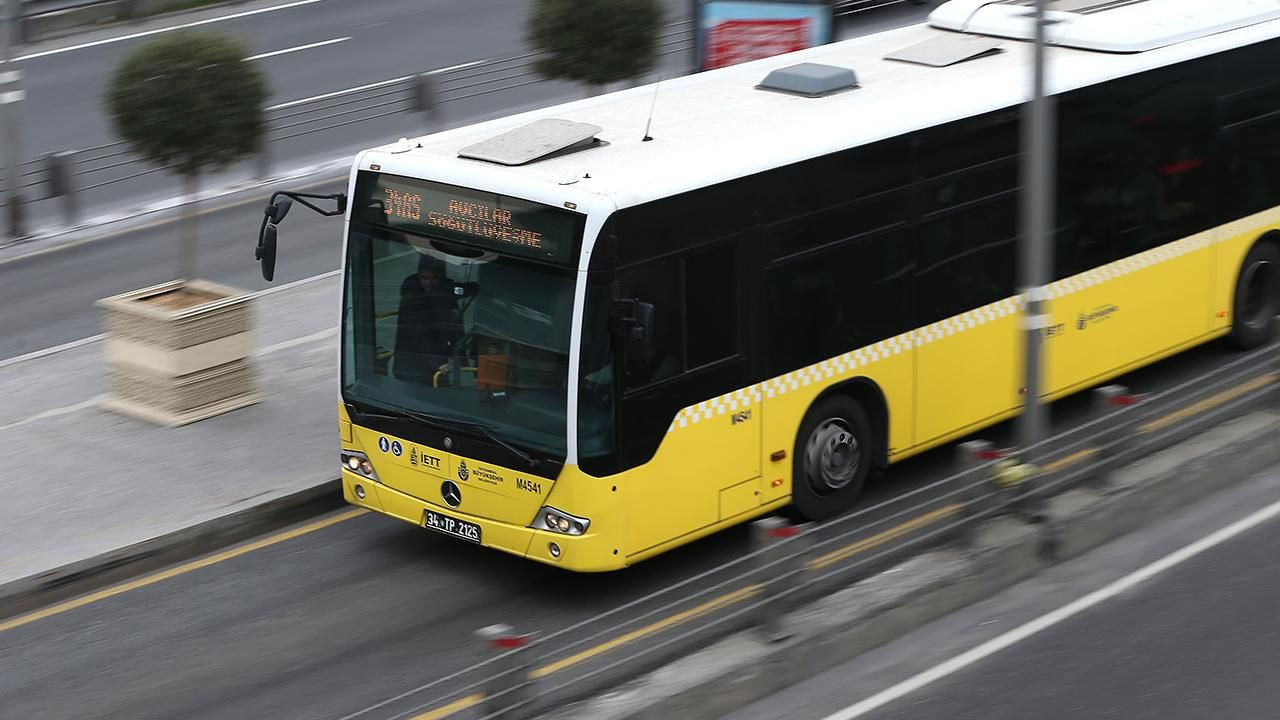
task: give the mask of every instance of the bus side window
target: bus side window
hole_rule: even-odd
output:
[[[647,367],[626,366],[625,388],[629,390],[639,388],[673,376],[680,372],[683,348],[684,319],[681,312],[683,304],[682,291],[682,267],[678,255],[662,258],[618,271],[621,296],[640,300],[654,305],[653,331],[655,339],[653,360]]]

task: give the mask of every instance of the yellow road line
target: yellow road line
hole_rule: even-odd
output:
[[[360,507],[237,547],[98,591],[44,608],[0,623],[0,633],[81,607],[202,568],[206,567],[340,523],[369,512]]]
[[[1243,384],[1227,390],[1193,404],[1181,410],[1169,414],[1140,426],[1139,430],[1143,435],[1156,432],[1187,418],[1201,413],[1230,401],[1253,390],[1264,386],[1276,381],[1278,376],[1274,374],[1269,374],[1254,379]]]
[[[953,503],[920,515],[875,535],[863,539],[814,559],[806,564],[809,570],[821,569],[843,559],[870,549],[900,537],[914,530],[955,514],[960,510],[961,504]]]
[[[415,716],[410,720],[439,720],[460,711],[471,707],[481,702],[485,697],[480,694],[472,694],[440,707]]]
[[[678,625],[701,615],[730,606],[758,594],[763,587],[759,585],[749,585],[721,596],[702,604],[660,620],[650,625],[625,634],[606,642],[536,669],[529,674],[532,679],[537,679],[571,666],[645,636]]]
[[[1096,448],[1086,448],[1047,464],[1043,468],[1043,472],[1055,472],[1088,459],[1096,455],[1100,451]]]

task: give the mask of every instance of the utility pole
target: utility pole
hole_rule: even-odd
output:
[[[1054,172],[1052,99],[1045,95],[1046,0],[1036,0],[1034,12],[1033,96],[1025,111],[1022,136],[1022,165],[1023,191],[1020,266],[1020,284],[1025,300],[1024,319],[1025,339],[1025,378],[1024,405],[1019,428],[1019,444],[1023,451],[1023,462],[1036,462],[1038,458],[1028,456],[1029,450],[1045,437],[1045,409],[1040,399],[1044,372],[1042,350],[1045,330],[1049,324],[1046,289],[1050,274],[1048,246],[1053,225]]]
[[[4,0],[3,28],[0,28],[0,57],[3,61],[3,68],[0,72],[0,141],[3,146],[4,185],[4,205],[7,212],[9,236],[15,238],[25,235],[22,213],[19,128],[17,109],[14,105],[24,99],[25,94],[21,87],[22,71],[14,68],[12,63],[13,49],[21,43],[21,22],[20,0]]]

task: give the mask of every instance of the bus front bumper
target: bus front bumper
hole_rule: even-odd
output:
[[[626,566],[625,558],[607,538],[596,532],[573,536],[509,524],[465,514],[450,508],[429,503],[343,469],[342,482],[344,499],[350,504],[403,520],[430,531],[425,520],[428,511],[478,526],[480,530],[480,545],[575,572],[595,572],[615,570]],[[449,539],[459,543],[474,542],[450,534]],[[359,485],[364,497],[355,489]]]

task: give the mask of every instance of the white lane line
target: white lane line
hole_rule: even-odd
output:
[[[410,80],[415,76],[408,75],[345,89],[330,92],[305,98],[289,101],[267,107],[265,111],[276,111],[295,106],[328,99]],[[429,71],[425,74],[433,75],[467,68],[489,62],[490,58],[468,62]]]
[[[33,53],[17,57],[14,61],[29,60],[133,39],[235,19],[317,3],[324,0],[292,0],[294,1],[279,5],[236,13],[162,28],[113,37],[62,48]]]
[[[102,401],[102,396],[97,396],[88,400],[70,405],[48,409],[31,416],[14,421],[4,425],[0,425],[0,433],[41,420],[70,414],[98,406]]]
[[[319,47],[330,45],[347,41],[352,37],[347,37],[335,38],[328,40],[264,53],[244,58],[244,61],[252,61]]]
[[[97,342],[104,339],[105,335],[99,334],[58,345],[38,350],[0,360],[0,368],[25,362]]]
[[[1280,500],[1269,505],[1221,529],[1068,604],[1028,622],[865,699],[828,716],[823,720],[853,720],[948,676],[1122,593],[1159,574],[1174,567],[1275,517],[1280,514]]]

